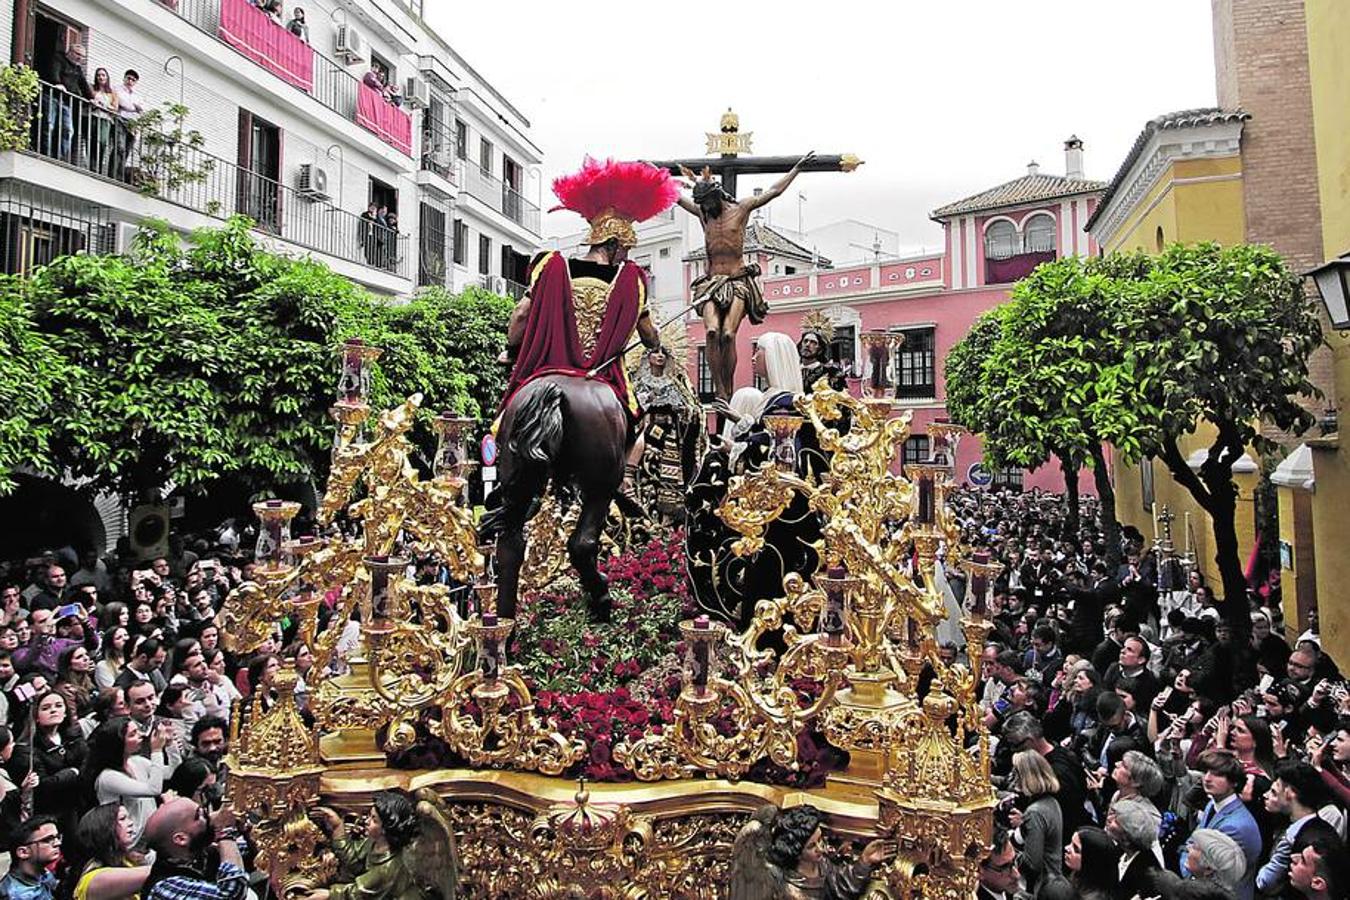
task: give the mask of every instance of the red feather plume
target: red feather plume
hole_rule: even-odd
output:
[[[620,218],[637,222],[647,220],[669,209],[679,199],[679,185],[667,171],[643,162],[599,161],[587,156],[580,171],[554,180],[552,188],[560,203],[550,211],[565,209],[573,211],[590,221],[603,212],[611,210]]]

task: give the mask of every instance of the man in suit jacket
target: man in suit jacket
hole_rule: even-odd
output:
[[[1209,799],[1197,823],[1197,829],[1213,829],[1227,835],[1237,843],[1246,860],[1246,868],[1235,892],[1236,900],[1254,900],[1256,872],[1262,849],[1262,838],[1258,824],[1236,793],[1246,784],[1247,777],[1243,765],[1234,754],[1226,750],[1209,750],[1200,755],[1197,766],[1202,773],[1202,786]],[[1186,859],[1187,852],[1183,852],[1180,867],[1183,877],[1190,877]]]
[[[1320,837],[1336,834],[1333,826],[1319,817],[1317,812],[1330,798],[1319,773],[1308,763],[1296,760],[1286,760],[1276,764],[1275,779],[1264,798],[1265,807],[1269,812],[1288,818],[1290,824],[1277,838],[1269,859],[1256,875],[1256,889],[1264,896],[1279,896],[1287,886],[1292,856]]]

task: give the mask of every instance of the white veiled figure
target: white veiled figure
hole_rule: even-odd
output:
[[[768,384],[761,407],[759,417],[763,416],[785,393],[794,396],[804,392],[801,376],[800,357],[796,344],[786,335],[778,332],[768,332],[756,338],[756,356],[762,356],[765,379]]]
[[[949,642],[959,647],[964,646],[964,637],[960,625],[962,611],[950,583],[946,577],[944,565],[938,563],[935,567],[934,580],[935,586],[942,597],[946,616],[936,625],[936,637],[939,643]]]
[[[729,418],[724,423],[721,436],[730,442],[729,465],[733,470],[746,445],[743,441],[744,436],[754,424],[764,401],[764,393],[757,388],[748,386],[739,389],[732,395],[729,404],[733,412],[740,418],[734,422]]]

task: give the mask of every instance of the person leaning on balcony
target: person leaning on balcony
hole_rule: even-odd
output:
[[[122,142],[122,162],[118,166],[118,171],[123,171],[126,160],[130,159],[135,142],[135,133],[131,124],[145,112],[145,105],[141,96],[136,90],[139,80],[138,72],[132,68],[125,71],[121,86],[115,89],[116,109],[118,115]]]
[[[72,97],[88,100],[93,100],[93,93],[84,72],[85,54],[83,44],[77,39],[67,41],[67,46],[53,54],[40,68],[39,74],[41,79],[51,85],[47,106],[44,153],[70,162],[74,131],[74,112]]]
[[[113,175],[120,154],[121,138],[116,133],[115,115],[118,103],[109,72],[106,68],[100,67],[95,70],[92,88],[95,111],[91,141],[90,163],[96,172],[103,175]]]
[[[289,31],[307,44],[309,43],[309,34],[306,22],[304,9],[299,7],[294,7],[292,18],[287,22],[286,27]]]
[[[379,222],[377,204],[371,201],[365,211],[358,218],[358,238],[362,246],[367,264],[374,265],[378,246],[377,241],[376,226]]]
[[[383,94],[385,87],[384,75],[378,63],[372,62],[371,68],[363,77],[363,83],[374,90]]]

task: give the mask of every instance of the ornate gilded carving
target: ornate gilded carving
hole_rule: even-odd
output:
[[[611,284],[598,279],[586,277],[578,277],[572,281],[573,305],[577,335],[581,345],[583,357],[590,357],[600,333],[600,326],[608,306]],[[631,232],[632,226],[627,224]]]
[[[539,816],[505,806],[479,803],[454,803],[450,808],[461,851],[461,887],[470,896],[561,900],[580,897],[619,900],[658,900],[662,898],[723,898],[734,836],[749,815],[741,812],[660,818],[634,815],[625,807],[618,807],[600,829],[589,834],[563,826],[567,817],[576,815],[576,800]]]

